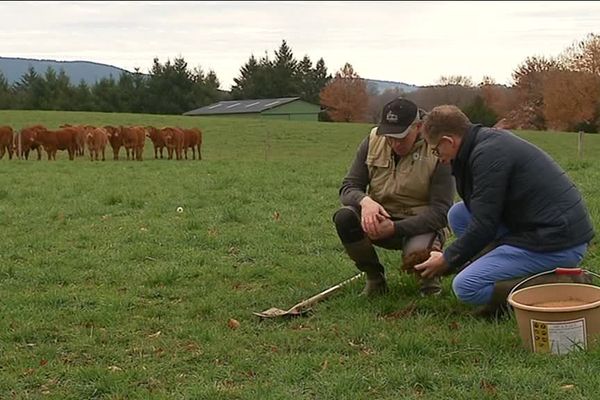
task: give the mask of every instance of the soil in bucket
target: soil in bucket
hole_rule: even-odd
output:
[[[577,350],[585,349],[600,338],[600,287],[585,284],[567,283],[557,283],[532,286],[518,290],[510,295],[508,300],[513,308],[521,337],[525,346],[535,352],[541,353],[564,354]]]

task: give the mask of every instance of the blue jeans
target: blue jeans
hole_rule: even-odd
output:
[[[552,252],[536,252],[509,245],[501,245],[471,263],[454,278],[452,285],[454,293],[462,301],[472,304],[485,304],[490,302],[495,282],[529,276],[559,267],[576,267],[582,259],[587,249],[587,243],[570,248]],[[462,201],[453,205],[448,213],[449,224],[455,236],[460,237],[465,231],[472,216]],[[500,226],[497,237],[501,237],[509,231],[506,227]]]

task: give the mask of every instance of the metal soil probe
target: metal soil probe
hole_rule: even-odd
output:
[[[263,319],[272,318],[303,315],[310,311],[311,306],[327,298],[334,293],[338,291],[343,287],[352,282],[360,278],[365,274],[362,272],[352,277],[305,300],[295,305],[288,310],[284,310],[274,307],[273,307],[261,312],[253,312],[253,314]]]

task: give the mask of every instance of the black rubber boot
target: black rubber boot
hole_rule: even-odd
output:
[[[379,272],[378,276],[376,275],[367,274],[366,284],[363,290],[359,296],[364,297],[372,297],[384,294],[388,291],[388,289],[384,274]]]
[[[420,293],[421,297],[435,296],[439,296],[442,291],[441,281],[440,277],[437,277],[425,279],[419,277]]]
[[[382,294],[387,292],[387,284],[385,278],[384,268],[380,263],[374,248],[371,242],[366,238],[357,242],[351,243],[343,243],[347,253],[354,262],[357,268],[366,273],[366,283],[364,288],[360,295],[368,297]]]
[[[499,281],[494,284],[494,288],[492,293],[492,297],[489,303],[479,307],[473,311],[473,316],[486,319],[497,319],[505,315],[508,310],[507,298],[513,288],[525,278],[516,278],[509,280]]]

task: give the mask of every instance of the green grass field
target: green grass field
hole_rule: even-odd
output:
[[[450,291],[450,278],[445,278],[443,295],[437,299],[420,299],[414,278],[399,272],[399,253],[380,251],[388,270],[390,294],[370,301],[357,298],[363,283],[357,282],[331,299],[316,306],[313,315],[291,320],[260,321],[251,313],[271,307],[286,308],[356,273],[338,240],[330,217],[339,205],[338,188],[360,141],[368,132],[368,125],[91,113],[0,111],[0,125],[23,126],[40,122],[53,128],[63,123],[169,125],[198,126],[204,131],[203,161],[153,160],[151,142],[147,142],[144,162],[113,161],[111,153],[106,162],[90,162],[88,156],[71,161],[60,151],[56,162],[0,159],[0,399],[555,399],[594,399],[600,392],[600,348],[561,357],[533,354],[522,348],[514,318],[489,323],[470,317],[470,308],[459,303]],[[583,193],[597,228],[600,220],[600,135],[586,135],[584,158],[577,159],[577,134],[521,132],[522,136],[544,148],[566,169]],[[582,266],[599,272],[600,252],[595,240]],[[240,321],[236,330],[228,325],[229,319]]]

